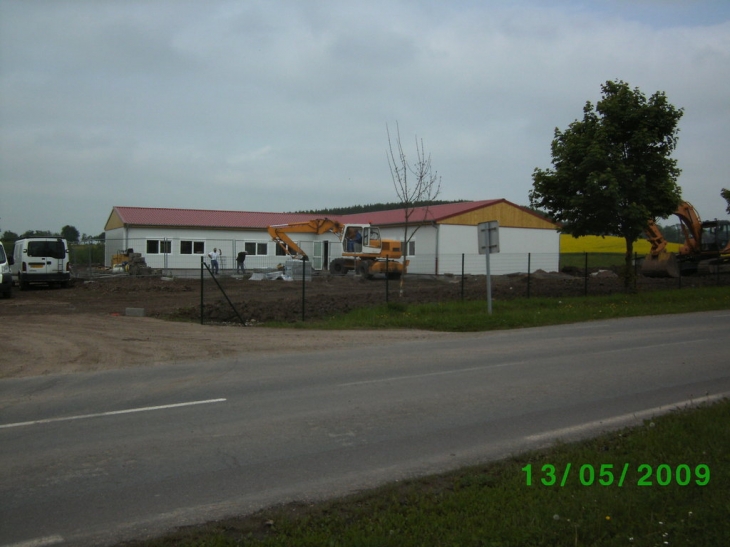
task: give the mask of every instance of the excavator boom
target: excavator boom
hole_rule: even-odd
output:
[[[689,265],[689,270],[694,271],[701,260],[706,259],[714,260],[718,265],[730,257],[730,245],[728,241],[729,227],[728,221],[709,221],[703,222],[694,207],[688,202],[681,202],[674,214],[678,217],[685,241],[677,254],[666,251],[667,242],[652,219],[648,222],[645,231],[648,240],[651,244],[651,250],[642,263],[641,274],[650,277],[679,277],[682,264]]]
[[[289,234],[299,233],[314,234],[320,235],[330,231],[337,235],[340,239],[344,229],[344,226],[338,222],[327,218],[321,218],[308,221],[279,225],[273,225],[268,227],[267,231],[274,241],[284,250],[287,255],[308,258],[306,254],[291,238]]]

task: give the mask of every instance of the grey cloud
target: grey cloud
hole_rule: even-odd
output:
[[[86,233],[99,233],[112,205],[291,210],[395,199],[385,156],[385,124],[398,121],[410,154],[414,135],[422,137],[443,180],[444,199],[501,197],[526,204],[533,167],[548,167],[553,130],[581,116],[584,101],[599,99],[601,82],[620,77],[648,94],[664,89],[672,103],[685,108],[678,152],[685,195],[706,216],[722,216],[718,193],[730,166],[721,145],[729,140],[730,16],[711,1],[696,2],[693,10],[606,2],[379,2],[77,1],[44,3],[0,0],[0,170],[2,230],[55,229],[70,222]],[[59,215],[49,201],[42,214],[34,213],[44,192],[68,201]],[[687,23],[664,12],[683,13]],[[714,10],[716,18],[710,23],[705,12]]]

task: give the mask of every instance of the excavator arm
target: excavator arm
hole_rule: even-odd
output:
[[[642,274],[651,277],[678,277],[680,273],[680,267],[675,254],[666,251],[667,242],[652,219],[647,224],[645,231],[648,240],[651,244],[651,251],[644,260],[642,266]],[[685,242],[680,248],[679,253],[681,257],[699,256],[701,253],[703,226],[700,216],[690,202],[682,202],[674,213],[679,219]]]
[[[699,215],[693,206],[688,202],[682,202],[674,214],[679,218],[684,236],[685,240],[685,244],[680,250],[680,254],[687,254],[698,253],[701,251],[702,231],[702,222]]]
[[[680,254],[684,255],[699,252],[702,238],[702,222],[699,215],[693,206],[688,202],[682,202],[674,213],[680,221],[680,225],[685,239],[685,243],[680,250]],[[647,224],[645,231],[646,238],[651,244],[650,256],[660,256],[665,250],[667,243],[654,221],[650,220]]]
[[[288,254],[286,255],[308,258],[306,254],[291,238],[289,234],[301,233],[312,234],[323,234],[331,231],[341,239],[344,228],[344,226],[338,222],[327,218],[321,218],[302,222],[269,226],[267,230],[272,239]]]
[[[650,242],[651,246],[650,252],[651,256],[657,256],[663,252],[667,246],[668,243],[657,226],[654,220],[650,220],[645,228],[646,239]]]

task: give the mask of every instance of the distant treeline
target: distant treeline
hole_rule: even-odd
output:
[[[390,203],[378,203],[362,205],[314,210],[310,210],[294,211],[297,213],[317,215],[343,215],[381,211],[400,209],[405,208],[401,202],[392,202]],[[470,200],[454,200],[452,201],[438,200],[417,202],[412,205],[415,207],[420,207],[454,203],[462,203]]]

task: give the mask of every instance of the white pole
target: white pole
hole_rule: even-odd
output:
[[[488,314],[492,316],[492,303],[491,282],[490,261],[491,247],[490,234],[490,230],[486,230],[486,241],[487,245],[486,254],[486,278],[487,290],[488,310]]]

